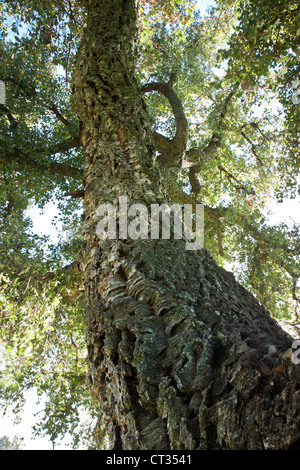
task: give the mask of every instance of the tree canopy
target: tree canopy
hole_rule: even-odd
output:
[[[203,203],[205,207],[205,247],[222,266],[233,270],[236,276],[277,319],[299,328],[299,282],[300,229],[298,223],[270,225],[269,214],[272,204],[299,197],[300,7],[295,0],[266,1],[240,0],[219,0],[202,16],[194,0],[141,0],[136,75],[153,127],[153,137],[162,174],[172,201],[181,204]],[[85,383],[84,294],[80,264],[84,154],[79,134],[79,124],[71,105],[72,77],[76,52],[85,24],[87,2],[6,0],[0,6],[1,37],[0,42],[1,61],[0,78],[6,85],[6,101],[0,104],[0,210],[1,214],[0,257],[0,290],[2,346],[4,366],[1,375],[2,400],[6,405],[14,402],[16,414],[27,390],[33,387],[47,395],[46,410],[35,432],[46,433],[54,443],[69,431],[74,438],[73,446],[100,446],[101,424],[94,425],[100,411],[90,397]],[[34,204],[43,209],[49,201],[55,201],[59,210],[56,221],[63,225],[57,245],[33,232],[28,210]],[[82,418],[79,410],[84,410],[89,419]],[[82,419],[87,427],[78,426]]]

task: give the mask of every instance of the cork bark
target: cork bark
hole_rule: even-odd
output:
[[[82,264],[85,281],[89,385],[93,396],[100,402],[111,449],[180,449],[279,449],[296,448],[300,443],[299,413],[300,409],[300,367],[291,363],[282,371],[282,353],[291,347],[292,339],[286,335],[254,297],[236,282],[232,275],[219,267],[205,250],[187,251],[183,240],[100,240],[96,233],[98,205],[109,202],[117,206],[119,196],[127,196],[129,205],[135,202],[143,205],[170,203],[155,157],[155,147],[143,98],[134,74],[135,49],[138,2],[134,0],[90,0],[84,2],[87,12],[87,23],[78,52],[73,80],[73,107],[79,117],[82,141],[85,148],[84,249]],[[270,345],[277,352],[268,357]]]

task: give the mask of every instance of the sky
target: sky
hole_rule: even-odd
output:
[[[202,14],[204,14],[207,8],[208,7],[214,5],[214,1],[212,0],[197,0],[196,2]]]
[[[42,404],[37,404],[37,396],[35,390],[31,390],[27,395],[27,404],[24,409],[24,411],[21,415],[21,421],[18,425],[13,423],[13,417],[12,413],[8,411],[6,415],[3,415],[2,409],[0,412],[0,437],[7,435],[11,441],[15,435],[23,438],[21,450],[53,450],[52,445],[48,438],[34,436],[32,428],[36,423],[39,417],[38,414],[44,409]],[[67,440],[59,445],[55,446],[55,450],[60,450],[71,449],[67,445]]]

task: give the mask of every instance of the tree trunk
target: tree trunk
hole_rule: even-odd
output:
[[[169,203],[155,160],[155,151],[146,109],[134,75],[134,66],[137,12],[136,0],[90,0],[85,2],[87,10],[87,24],[78,52],[73,81],[73,106],[80,120],[81,135],[86,154],[84,210],[84,252],[82,265],[85,276],[88,362],[90,387],[93,395],[100,402],[111,449],[180,449],[286,449],[300,444],[299,416],[300,406],[300,368],[292,363],[285,373],[282,367],[281,353],[291,347],[292,342],[254,297],[236,282],[231,274],[218,267],[205,250],[187,251],[183,240],[100,240],[96,233],[98,206],[103,203],[117,204],[119,196],[128,196],[128,205],[137,202],[145,205]],[[266,358],[270,346],[276,347],[276,353]]]

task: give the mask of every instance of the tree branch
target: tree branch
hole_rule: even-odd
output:
[[[248,195],[255,196],[256,194],[253,188],[249,189],[242,183],[233,175],[225,169],[222,165],[218,165],[218,168],[220,172],[225,174],[227,179],[232,186],[239,192],[242,192]]]
[[[49,105],[48,109],[53,112],[59,121],[63,123],[66,127],[71,127],[71,123],[60,113],[57,107],[54,103],[50,102]]]
[[[174,146],[171,140],[166,137],[163,135],[157,132],[153,132],[153,138],[156,149],[161,155],[167,155],[165,156],[172,155],[172,154],[174,150]]]
[[[78,178],[83,178],[83,170],[71,166],[65,163],[53,162],[45,161],[45,160],[33,157],[26,152],[22,152],[19,148],[5,149],[0,149],[5,151],[0,154],[0,161],[9,162],[15,161],[22,166],[32,168],[45,173],[49,173],[53,175],[57,175]],[[61,153],[74,148],[80,147],[81,145],[78,135],[77,136],[55,145],[50,148],[41,148],[35,150],[35,154],[41,154],[48,157],[57,153]]]
[[[218,248],[220,256],[224,257],[224,254],[222,240],[222,233],[220,219],[218,219],[217,224],[217,230]]]
[[[194,165],[189,168],[189,181],[191,185],[192,193],[195,193],[193,194],[198,195],[200,191],[201,187],[201,186],[196,176],[196,175],[200,170],[200,164],[196,165]]]
[[[261,167],[266,167],[266,165],[264,165],[262,161],[258,155],[256,151],[256,147],[249,137],[242,131],[241,130],[241,134],[244,138],[250,145],[251,147],[251,151],[253,155],[254,155],[257,161]]]
[[[278,241],[276,237],[272,241],[272,236],[258,229],[247,220],[246,216],[240,213],[235,213],[234,219],[239,227],[247,233],[258,243],[263,247],[265,247],[266,253],[270,256],[269,252],[272,247],[280,248],[283,251],[284,255],[273,258],[276,264],[286,271],[290,275],[292,279],[298,279],[300,274],[293,270],[289,264],[288,258],[292,253],[288,246],[282,244],[278,247]],[[196,204],[201,204],[201,200],[196,197],[186,193],[176,185],[173,185],[169,190],[169,195],[174,203],[185,204],[192,204],[195,209]],[[205,219],[216,223],[217,229],[221,218],[232,215],[234,211],[234,207],[222,207],[214,208],[204,205],[204,209]]]
[[[216,125],[217,131],[213,133],[209,142],[205,147],[193,148],[186,152],[186,159],[190,162],[194,163],[190,170],[189,177],[192,188],[194,188],[193,192],[197,193],[197,189],[200,186],[198,180],[197,182],[196,174],[200,172],[203,165],[208,159],[215,155],[222,142],[224,133],[224,123],[227,112],[228,106],[239,87],[239,82],[237,82],[222,104],[220,114]]]
[[[196,197],[186,193],[176,184],[169,188],[169,194],[173,203],[184,204],[190,204],[195,207],[198,204],[202,204],[202,202]],[[205,217],[207,219],[216,222],[222,217],[224,217],[229,208],[220,207],[218,208],[212,208],[208,206],[204,205]]]
[[[163,82],[155,82],[146,84],[141,87],[141,92],[146,93],[154,91],[159,92],[167,98],[171,106],[174,115],[176,127],[175,135],[171,140],[158,133],[154,133],[154,139],[156,145],[158,143],[157,150],[167,158],[169,163],[175,163],[175,165],[181,167],[183,153],[184,153],[186,149],[188,128],[187,120],[184,111],[182,104],[176,93],[172,87],[171,82],[167,83]]]
[[[16,273],[16,275],[20,281],[22,286],[24,286],[23,290],[23,294],[32,288],[37,289],[39,292],[48,283],[55,280],[59,281],[52,289],[53,292],[60,294],[64,302],[71,303],[83,296],[84,292],[83,277],[81,266],[81,252],[79,252],[74,261],[68,265],[66,265],[56,271],[49,271],[45,273],[31,272],[19,273],[21,274]],[[24,269],[21,265],[20,270]]]
[[[29,99],[34,99],[39,102],[47,109],[54,113],[57,119],[65,125],[71,131],[73,131],[73,127],[72,123],[65,118],[60,112],[57,106],[54,102],[50,101],[50,102],[44,100],[39,97],[37,92],[35,88],[32,84],[28,84],[22,77],[19,81],[12,76],[3,78],[4,81],[8,81],[16,85],[16,89],[18,88],[23,91],[21,93]]]
[[[16,120],[7,106],[3,104],[0,104],[0,111],[1,111],[6,114],[10,122],[11,128],[16,128],[18,124],[18,121]]]
[[[270,138],[262,131],[257,123],[252,121],[253,122],[245,123],[241,126],[241,129],[243,129],[248,126],[249,126],[256,130],[260,133],[264,140],[266,140],[270,141]]]

